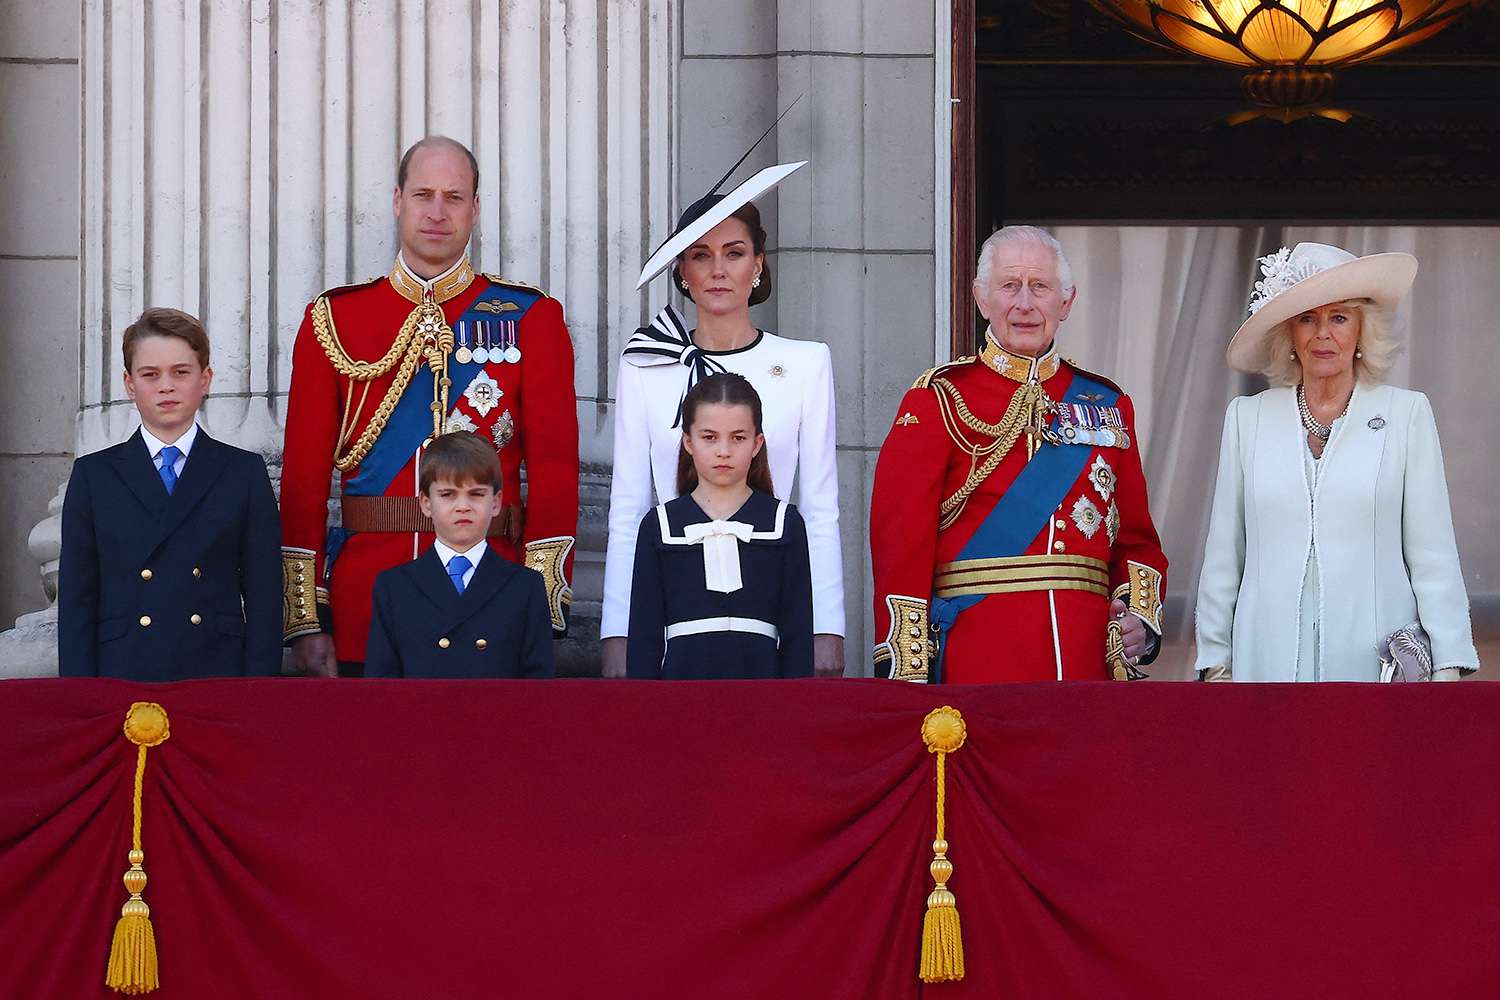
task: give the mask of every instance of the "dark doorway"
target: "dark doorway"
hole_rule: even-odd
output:
[[[1474,222],[1500,219],[1500,5],[1480,6],[1448,30],[1390,59],[1342,71],[1325,105],[1354,113],[1346,123],[1313,116],[1287,123],[1264,117],[1241,120],[1253,106],[1240,90],[1238,69],[1191,59],[1132,37],[1085,0],[954,0],[954,354],[972,353],[978,324],[967,292],[979,241],[1002,224],[1035,220],[1126,223],[1255,220],[1269,222]]]

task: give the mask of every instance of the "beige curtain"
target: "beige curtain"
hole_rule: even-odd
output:
[[[1330,243],[1360,254],[1394,249],[1413,253],[1422,264],[1414,288],[1398,315],[1396,329],[1406,347],[1389,378],[1395,384],[1421,390],[1432,399],[1442,439],[1455,525],[1482,659],[1500,679],[1500,533],[1493,510],[1500,488],[1495,439],[1500,432],[1500,348],[1493,331],[1500,309],[1500,227],[1055,226],[1050,228],[1067,250],[1079,295],[1059,338],[1065,356],[1118,382],[1134,401],[1153,513],[1170,562],[1167,646],[1152,675],[1162,678],[1188,677],[1192,660],[1192,618],[1225,407],[1234,396],[1261,390],[1263,381],[1228,369],[1223,350],[1244,315],[1258,256],[1302,240]]]

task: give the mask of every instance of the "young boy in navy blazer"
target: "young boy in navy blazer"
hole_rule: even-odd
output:
[[[143,426],[123,443],[75,460],[63,506],[58,605],[59,667],[62,676],[98,676],[150,681],[280,673],[282,592],[278,511],[262,457],[211,439],[195,420],[212,380],[207,332],[196,318],[174,309],[150,308],[125,330],[123,344],[125,390],[139,412]]]
[[[433,547],[415,560],[382,572],[376,580],[365,664],[365,677],[470,678],[548,678],[554,675],[551,619],[544,580],[536,571],[513,563],[491,550],[486,540],[500,507],[501,468],[494,446],[468,431],[438,435],[420,455],[419,507],[432,521],[436,539]]]

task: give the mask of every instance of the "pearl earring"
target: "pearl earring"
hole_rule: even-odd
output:
[[[681,279],[679,283],[681,288],[683,292],[689,292],[689,284],[685,279]]]
[[[757,288],[761,285],[761,280],[759,276],[756,276],[751,283],[751,288]]]
[[[1297,354],[1294,348],[1290,353],[1290,358],[1295,361],[1297,358]]]
[[[1358,347],[1354,353],[1354,357],[1357,359],[1362,359],[1363,356],[1362,351]]]

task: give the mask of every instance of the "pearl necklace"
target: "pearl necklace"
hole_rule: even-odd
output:
[[[1300,420],[1305,430],[1313,436],[1326,443],[1330,438],[1332,430],[1332,424],[1323,424],[1314,417],[1307,403],[1303,384],[1298,383],[1296,392],[1297,402]],[[1352,392],[1350,400],[1346,402],[1344,409],[1336,420],[1343,417],[1347,412],[1349,404],[1352,399]]]

